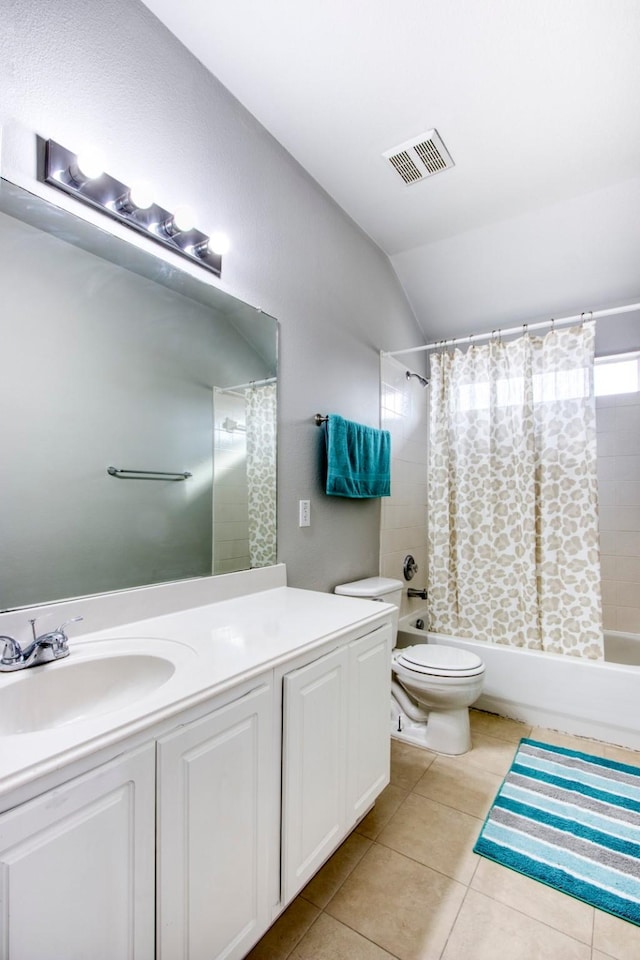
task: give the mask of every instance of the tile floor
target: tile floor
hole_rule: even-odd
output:
[[[371,811],[248,955],[250,960],[498,960],[640,960],[640,929],[474,854],[472,848],[495,795],[511,763],[520,737],[527,736],[640,765],[640,753],[537,728],[472,710],[473,751],[460,758],[445,757],[393,740],[391,781]]]

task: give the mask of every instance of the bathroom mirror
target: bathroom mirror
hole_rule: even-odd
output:
[[[0,245],[1,307],[0,448],[2,455],[0,511],[0,610],[265,565],[276,562],[275,457],[278,321],[217,288],[204,271],[201,278],[2,179],[0,183]]]

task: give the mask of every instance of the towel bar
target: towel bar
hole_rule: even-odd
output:
[[[107,469],[108,474],[115,477],[123,479],[173,480],[174,481],[182,481],[189,478],[193,475],[188,471],[180,472],[158,471],[136,470],[120,468],[109,466]]]
[[[327,422],[329,418],[328,416],[322,416],[321,414],[317,413],[314,418],[315,422],[317,426],[321,426],[322,424]]]

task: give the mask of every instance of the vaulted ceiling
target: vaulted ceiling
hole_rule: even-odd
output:
[[[145,0],[147,5],[390,257],[426,335],[439,336],[469,333],[473,325],[534,319],[539,311],[598,308],[640,293],[638,270],[640,193],[640,2],[635,0],[405,0],[401,5],[371,0],[225,0]],[[407,186],[382,153],[436,127],[455,166]]]

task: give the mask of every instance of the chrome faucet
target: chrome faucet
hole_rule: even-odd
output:
[[[35,624],[35,619],[30,620],[33,637],[33,641],[23,649],[18,641],[8,636],[0,636],[0,648],[2,652],[0,659],[0,672],[8,672],[23,669],[63,658],[69,655],[68,638],[65,632],[65,628],[69,623],[81,621],[83,617],[79,616],[70,619],[57,628],[36,637]]]

